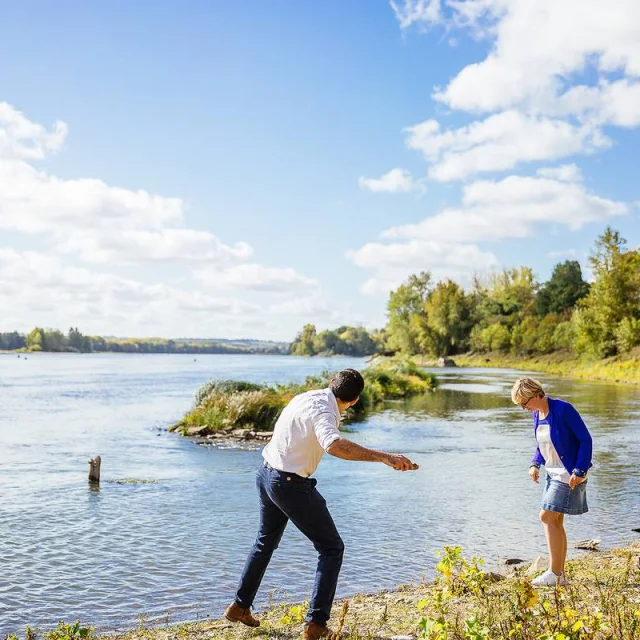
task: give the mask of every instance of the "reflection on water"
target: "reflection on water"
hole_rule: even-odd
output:
[[[362,366],[362,361],[253,356],[166,356],[97,355],[42,355],[25,360],[0,355],[0,563],[0,633],[5,634],[29,623],[46,627],[61,619],[80,618],[107,629],[132,627],[141,613],[152,619],[177,621],[219,614],[231,595],[257,526],[254,475],[260,452],[201,448],[161,430],[188,408],[199,385],[211,376],[274,382],[303,379],[309,373],[348,366]],[[319,488],[326,497],[347,547],[339,590],[342,595],[392,586],[431,574],[436,550],[446,544],[458,544],[494,563],[507,556],[533,556],[546,550],[537,516],[541,488],[529,481],[526,470],[534,447],[531,419],[509,401],[514,371],[471,369],[438,371],[441,383],[438,391],[406,403],[395,403],[354,427],[351,437],[368,446],[405,452],[421,464],[420,472],[400,474],[380,465],[349,463],[326,456],[318,471]],[[595,465],[589,483],[590,514],[567,520],[570,539],[600,537],[607,546],[632,539],[631,529],[640,525],[637,462],[640,391],[628,386],[544,379],[550,393],[575,403],[594,435]],[[290,526],[265,578],[261,600],[305,598],[311,590],[315,555],[310,544]],[[86,484],[87,458],[99,453],[103,458],[103,484],[97,492]],[[142,484],[118,484],[123,477],[156,481]]]

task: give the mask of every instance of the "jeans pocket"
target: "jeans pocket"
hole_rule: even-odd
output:
[[[315,480],[304,478],[294,474],[288,474],[282,473],[277,481],[278,486],[283,489],[293,491],[297,493],[310,493],[313,489],[315,485]]]

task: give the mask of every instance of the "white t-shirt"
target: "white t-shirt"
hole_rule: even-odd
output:
[[[326,449],[340,437],[338,426],[341,418],[336,398],[329,388],[307,392],[294,397],[282,412],[275,425],[273,435],[262,454],[266,462],[275,469],[297,474],[304,477],[309,477],[314,473]]]
[[[564,466],[550,438],[550,425],[547,418],[539,419],[536,435],[540,451],[545,461],[545,468],[548,475],[554,480],[558,480],[569,485],[571,475]]]

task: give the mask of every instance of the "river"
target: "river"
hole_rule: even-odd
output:
[[[224,355],[35,354],[25,357],[0,356],[0,635],[20,630],[27,624],[44,628],[78,618],[103,630],[123,630],[136,625],[142,616],[149,622],[193,620],[219,615],[230,600],[257,527],[257,505],[254,476],[261,457],[258,449],[220,449],[198,446],[164,429],[190,408],[195,391],[209,378],[227,378],[286,383],[326,369],[364,366],[363,360]],[[435,551],[446,544],[463,546],[465,553],[483,556],[491,566],[510,556],[533,557],[547,548],[537,516],[541,488],[530,481],[526,473],[533,447],[531,419],[510,402],[509,391],[517,372],[492,369],[439,370],[440,389],[408,403],[394,403],[350,429],[348,436],[367,446],[406,453],[422,466],[418,472],[400,474],[382,465],[346,462],[326,455],[316,476],[347,546],[338,595],[377,590],[434,575]],[[606,547],[633,540],[632,528],[640,527],[638,479],[640,390],[629,386],[554,379],[541,376],[551,394],[572,401],[580,411],[594,436],[594,468],[589,479],[590,514],[567,519],[569,540],[599,537]],[[309,597],[316,557],[310,544],[290,525],[266,575],[258,604]],[[103,456],[101,489],[92,491],[87,482],[88,458]],[[143,483],[120,482],[129,479],[151,481]]]

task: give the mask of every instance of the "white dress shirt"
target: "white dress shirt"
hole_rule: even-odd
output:
[[[262,454],[265,461],[275,469],[296,474],[305,477],[311,476],[315,471],[324,453],[332,443],[341,437],[338,428],[341,417],[336,399],[332,391],[328,388],[303,393],[293,398],[285,408],[276,422],[272,438],[264,449]]]

